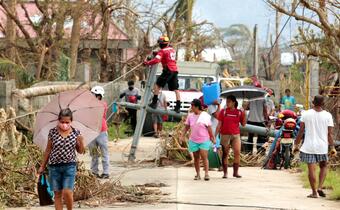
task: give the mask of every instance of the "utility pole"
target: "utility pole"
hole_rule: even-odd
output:
[[[253,55],[254,56],[253,59],[253,75],[257,77],[258,75],[258,45],[257,32],[258,28],[257,23],[254,28],[254,34],[253,32],[254,39],[253,37],[254,42]]]
[[[310,70],[309,59],[307,56],[306,61],[306,78],[305,82],[306,86],[306,95],[305,108],[306,110],[309,109],[309,105],[310,93]]]
[[[271,33],[271,23],[269,18],[267,28],[266,40],[266,44],[265,47],[268,48],[270,48],[271,40],[270,41]]]
[[[314,97],[319,94],[319,62],[317,58],[312,56],[308,56],[306,59],[306,82],[305,80],[306,86],[306,99],[305,104],[307,110],[310,106],[310,104]]]
[[[135,156],[140,137],[142,133],[142,131],[146,117],[148,104],[152,96],[152,88],[155,82],[156,78],[157,65],[153,65],[152,67],[147,67],[150,68],[149,77],[146,85],[145,92],[141,105],[140,113],[138,121],[135,130],[133,138],[128,159],[129,161],[133,161],[137,158]]]

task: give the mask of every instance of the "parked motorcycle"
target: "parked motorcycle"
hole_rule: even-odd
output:
[[[285,169],[290,168],[291,166],[291,160],[293,157],[292,151],[294,142],[294,140],[296,136],[294,132],[296,128],[296,120],[292,118],[289,118],[284,121],[283,128],[281,135],[281,136],[278,141],[280,145],[279,146],[279,156],[278,154],[279,159],[277,160],[277,164],[280,164],[280,169],[281,169],[283,165]]]
[[[275,123],[275,127],[278,131],[275,138],[273,142],[267,158],[264,164],[264,168],[271,169],[277,169],[277,168],[281,169],[283,166],[286,170],[291,167],[291,161],[294,156],[292,152],[294,141],[296,137],[299,127],[299,119],[295,113],[291,111],[286,110],[280,114],[282,115],[277,118]]]

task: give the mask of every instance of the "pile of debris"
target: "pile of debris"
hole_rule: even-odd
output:
[[[155,203],[159,201],[166,194],[162,193],[159,187],[164,187],[167,185],[161,184],[154,184],[156,183],[141,185],[137,185],[125,186],[121,185],[119,179],[102,182],[95,177],[90,171],[85,169],[84,165],[82,163],[78,163],[78,170],[76,178],[76,182],[74,194],[74,200],[79,201],[78,203],[93,207],[108,204],[113,204],[119,202],[149,203]]]
[[[187,142],[183,139],[185,141],[182,141],[183,129],[184,131],[185,126],[184,121],[185,123],[185,119],[181,119],[183,120],[177,124],[171,131],[164,131],[161,136],[162,141],[161,142],[161,146],[165,157],[162,157],[173,161],[184,162],[191,161],[191,157],[189,152],[188,150],[188,146]],[[185,138],[187,139],[188,137],[188,133]]]
[[[12,207],[17,207],[21,206],[34,205],[37,201],[36,184],[37,186],[36,168],[37,168],[42,156],[41,152],[37,146],[24,142],[19,148],[17,152],[10,151],[0,148],[0,203],[5,206]]]
[[[42,159],[43,153],[37,146],[33,144],[32,140],[27,138],[15,128],[15,113],[14,109],[9,109],[9,114],[0,108],[0,209],[7,207],[15,207],[34,206],[38,205],[37,183],[38,179],[37,174],[37,170]],[[163,194],[156,185],[122,186],[119,180],[110,180],[106,182],[101,182],[86,169],[83,163],[78,163],[78,170],[76,178],[76,182],[74,196],[74,200],[81,204],[92,206],[107,204],[113,204],[117,202],[127,202],[150,203],[154,203],[160,200]]]
[[[1,149],[0,152],[0,203],[5,206],[10,207],[36,206],[38,204],[37,185],[37,178],[36,173],[42,154],[38,147],[30,143],[26,142],[20,146],[17,154]],[[119,180],[110,180],[105,182],[101,182],[86,169],[83,163],[78,163],[78,170],[76,178],[76,182],[74,196],[74,200],[82,204],[90,206],[94,206],[106,204],[113,204],[117,202],[127,202],[150,203],[154,203],[160,200],[163,195],[157,186],[140,185],[138,186],[122,186]]]
[[[161,145],[164,152],[163,156],[161,159],[162,162],[161,165],[168,165],[164,163],[167,161],[171,164],[174,162],[184,163],[186,165],[190,165],[192,162],[192,157],[188,150],[188,145],[187,141],[189,137],[187,133],[186,139],[181,139],[185,125],[184,123],[185,121],[183,118],[182,121],[177,124],[171,131],[164,131],[161,136],[162,138]],[[241,154],[241,166],[262,166],[266,153],[266,149],[264,149],[255,154],[250,153],[248,154]],[[231,152],[229,159],[229,163],[233,163],[233,153]]]
[[[333,158],[330,158],[329,164],[330,168],[335,170],[340,168],[340,154],[338,154],[337,157]],[[338,149],[338,153],[340,152]]]

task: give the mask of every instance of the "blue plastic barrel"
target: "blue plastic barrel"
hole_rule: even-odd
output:
[[[202,88],[203,96],[204,103],[207,105],[211,105],[214,101],[218,99],[220,95],[220,87],[219,83],[215,82],[212,83],[204,84]]]

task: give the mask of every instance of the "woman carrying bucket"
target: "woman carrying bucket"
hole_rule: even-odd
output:
[[[210,179],[208,173],[209,166],[208,161],[208,151],[211,146],[211,142],[215,143],[215,138],[212,131],[211,126],[211,122],[210,115],[202,110],[202,105],[200,99],[194,99],[191,104],[191,108],[193,112],[187,118],[185,124],[186,126],[183,132],[183,135],[181,139],[185,139],[185,134],[191,129],[191,134],[189,140],[189,152],[193,152],[194,156],[194,162],[196,173],[194,180],[201,180],[200,171],[200,158],[202,158],[204,166],[205,175],[203,179],[207,181]]]
[[[245,114],[242,110],[237,109],[238,103],[235,96],[231,95],[227,97],[227,104],[225,109],[221,110],[219,117],[219,122],[216,129],[216,135],[221,134],[221,142],[223,155],[222,156],[222,160],[223,170],[224,174],[222,178],[227,178],[228,159],[230,147],[231,144],[234,154],[233,173],[233,177],[241,178],[238,172],[239,167],[240,163],[240,152],[241,148],[240,131],[239,125],[245,126],[246,123]]]

